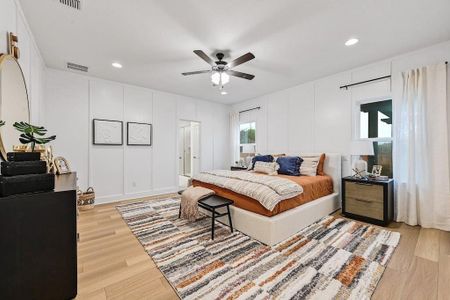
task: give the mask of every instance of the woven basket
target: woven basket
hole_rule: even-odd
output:
[[[81,211],[93,209],[95,205],[95,192],[93,188],[89,187],[86,192],[82,192],[80,189],[78,192],[78,198],[77,203],[79,210],[83,210]]]

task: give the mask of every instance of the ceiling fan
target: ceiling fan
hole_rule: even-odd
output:
[[[214,86],[219,86],[223,90],[223,86],[229,82],[230,76],[240,77],[248,80],[252,80],[255,76],[250,74],[244,73],[237,71],[231,69],[235,67],[251,60],[255,58],[255,57],[252,53],[248,53],[243,55],[229,63],[223,60],[225,54],[218,52],[215,57],[219,60],[215,61],[207,55],[201,50],[194,50],[193,52],[206,62],[211,66],[211,70],[206,70],[182,73],[182,75],[193,75],[205,73],[211,73],[211,80]]]

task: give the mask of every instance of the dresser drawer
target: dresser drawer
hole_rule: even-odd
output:
[[[372,218],[372,219],[383,220],[384,218],[383,202],[369,200],[358,198],[354,198],[346,196],[345,203],[345,211],[352,214]]]
[[[376,202],[380,203],[382,208],[383,200],[383,186],[381,185],[366,183],[354,182],[350,182],[348,180],[345,184],[345,188],[346,198],[352,198],[357,199],[362,201],[360,202]]]

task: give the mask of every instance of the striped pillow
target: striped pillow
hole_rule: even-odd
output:
[[[317,174],[317,170],[321,156],[319,155],[317,156],[302,156],[303,161],[300,167],[300,175],[311,176],[316,176]]]
[[[255,162],[254,171],[257,172],[262,173],[270,175],[276,175],[278,174],[277,171],[279,169],[279,165],[275,162],[267,162],[257,161]]]

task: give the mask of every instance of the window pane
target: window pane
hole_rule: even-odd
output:
[[[240,143],[243,144],[254,144],[255,142],[255,137],[256,131],[255,127],[256,123],[254,122],[250,123],[245,123],[240,125]]]
[[[387,142],[374,142],[374,156],[370,156],[368,159],[368,172],[372,172],[373,165],[382,165],[382,170],[381,175],[387,176],[392,179],[393,175],[392,154],[392,142],[391,141]]]
[[[392,100],[387,100],[370,103],[360,105],[360,138],[388,138],[392,137]]]

